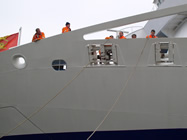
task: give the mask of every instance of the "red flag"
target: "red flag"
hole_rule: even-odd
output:
[[[17,33],[3,37],[0,37],[0,52],[7,50],[9,50],[9,48],[17,46],[19,33]]]

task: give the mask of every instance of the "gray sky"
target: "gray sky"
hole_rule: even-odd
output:
[[[6,0],[1,2],[1,20],[0,33],[0,37],[18,32],[20,27],[22,27],[22,33],[21,44],[30,43],[35,32],[35,29],[39,27],[45,34],[47,38],[54,35],[60,34],[62,29],[67,21],[71,23],[71,29],[74,30],[96,24],[108,21],[126,17],[138,14],[147,12],[152,11],[153,7],[153,0],[93,0],[62,0]],[[104,33],[99,37],[104,38],[108,35],[113,34],[109,32],[108,33]],[[146,23],[140,23],[141,26]]]

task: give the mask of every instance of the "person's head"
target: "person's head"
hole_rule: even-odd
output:
[[[66,27],[70,28],[68,27],[70,27],[70,23],[68,22],[66,22]]]
[[[110,38],[113,39],[114,38],[113,35],[110,35]]]
[[[136,38],[138,36],[136,34],[132,34],[132,38]]]
[[[119,33],[119,37],[122,37],[123,36],[123,32],[121,30]]]
[[[41,35],[41,32],[39,28],[37,28],[36,31],[37,34],[40,35]]]
[[[155,34],[155,30],[153,30],[155,29],[151,30],[151,35],[154,36]]]

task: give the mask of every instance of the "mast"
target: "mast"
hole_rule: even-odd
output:
[[[18,42],[17,46],[20,46],[21,36],[22,31],[22,27],[20,27],[19,32]]]

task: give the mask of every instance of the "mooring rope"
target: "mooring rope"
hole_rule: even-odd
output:
[[[11,129],[6,133],[0,136],[0,139],[3,137],[8,135],[22,125],[26,122],[30,120],[31,118],[37,114],[42,110],[52,101],[64,91],[77,77],[87,68],[90,63],[89,61],[89,63],[82,67],[82,69],[68,82],[57,94],[50,99],[43,105],[38,109],[32,113],[25,119],[19,123],[13,128]],[[104,44],[108,42],[109,40],[109,39],[105,41]],[[101,47],[100,50],[102,49]]]
[[[129,82],[132,78],[134,75],[140,60],[146,46],[149,39],[148,40],[147,38],[144,46],[142,50],[141,49],[141,53],[140,56],[139,56],[135,66],[133,70],[130,74],[127,80],[124,85],[124,86],[119,94],[115,100],[111,107],[107,112],[107,113],[99,124],[95,129],[90,135],[87,139],[88,140],[92,139],[91,138],[96,132],[104,122],[110,114],[118,102],[122,94],[125,90],[126,89]]]

